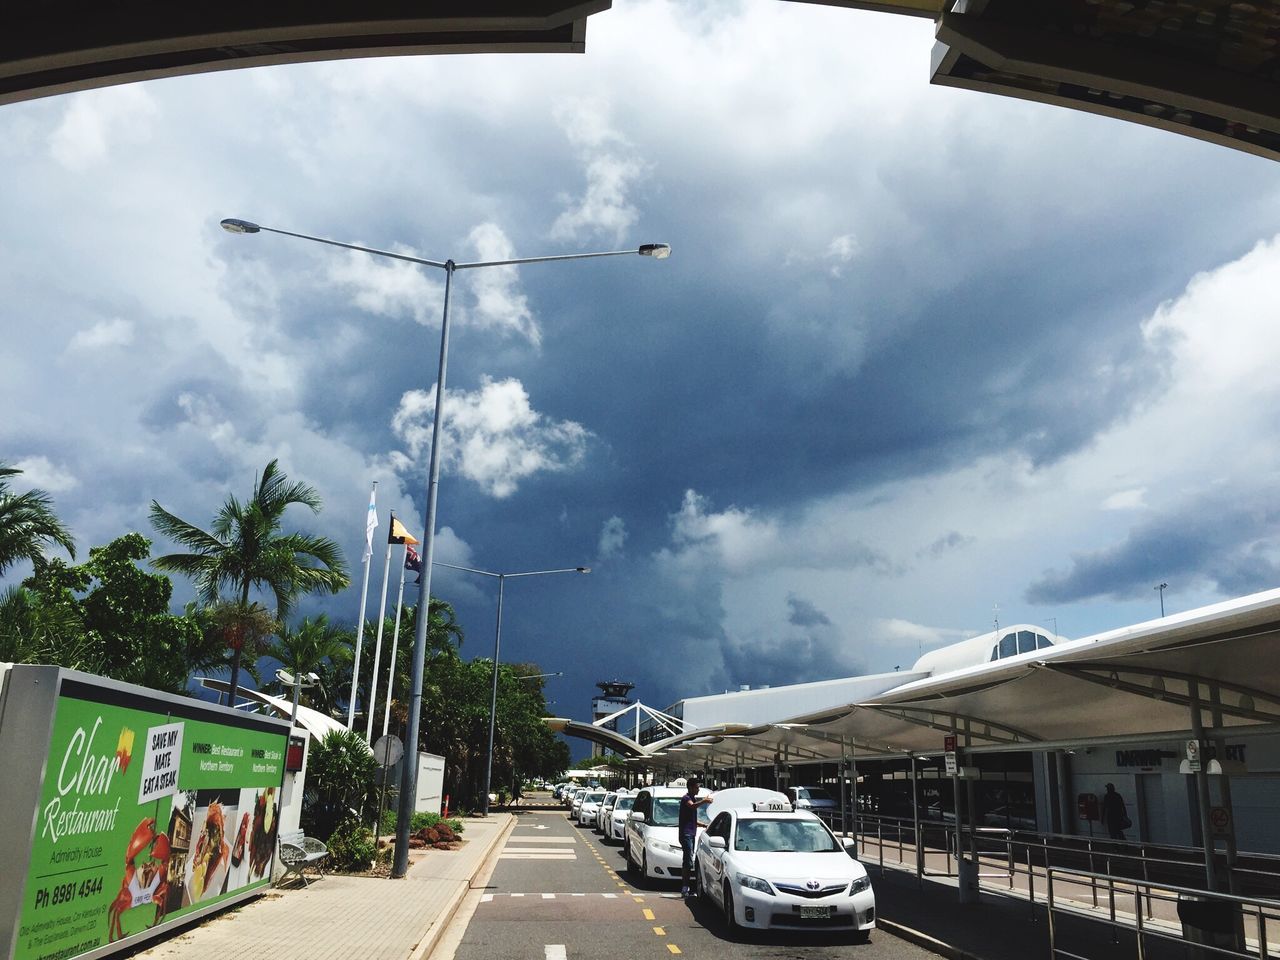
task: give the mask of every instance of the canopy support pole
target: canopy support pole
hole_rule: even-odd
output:
[[[1206,890],[1217,891],[1215,853],[1215,845],[1209,821],[1210,798],[1208,776],[1202,762],[1201,769],[1194,773],[1201,838],[1205,860]],[[1205,741],[1198,682],[1191,680],[1188,684],[1193,739],[1202,746]]]

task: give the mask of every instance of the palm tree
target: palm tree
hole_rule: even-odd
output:
[[[150,513],[152,523],[159,532],[192,552],[159,556],[153,563],[160,570],[184,574],[193,580],[204,603],[212,604],[220,600],[223,589],[232,588],[238,608],[248,618],[252,612],[249,598],[251,589],[268,590],[275,598],[275,619],[284,620],[298,595],[322,591],[337,593],[350,583],[340,547],[331,539],[298,533],[280,533],[285,508],[297,503],[319,513],[322,504],[317,490],[303,482],[289,482],[273,459],[256,480],[252,498],[244,503],[229,495],[214,520],[209,532],[171,514],[153,500]],[[244,636],[239,626],[228,624],[226,635],[233,652],[228,703],[233,705],[238,683]]]
[[[10,493],[8,479],[22,473],[19,469],[0,462],[0,573],[19,560],[28,559],[37,564],[43,561],[43,547],[52,544],[63,546],[74,560],[75,555],[74,542],[68,530],[52,511],[52,499],[42,490],[33,489],[23,494]]]
[[[322,614],[315,618],[304,618],[296,628],[282,630],[277,641],[267,646],[264,652],[280,662],[281,666],[297,677],[316,672],[321,678],[321,685],[303,696],[308,704],[326,713],[335,705],[331,702],[332,676],[334,669],[351,662],[352,654],[350,632],[329,622],[327,615]]]

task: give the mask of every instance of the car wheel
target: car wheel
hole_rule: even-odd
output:
[[[734,903],[730,886],[727,880],[723,883],[723,905],[726,927],[730,932],[734,932],[738,930],[738,924],[736,920]]]
[[[640,866],[640,877],[643,884],[647,885],[649,880],[649,872],[647,862],[647,851],[642,851],[642,856]]]
[[[870,930],[859,930],[852,933],[851,942],[855,944],[866,944],[870,942],[871,932]]]
[[[707,904],[710,900],[710,896],[704,873],[700,866],[695,870],[696,890],[696,895],[699,901]]]

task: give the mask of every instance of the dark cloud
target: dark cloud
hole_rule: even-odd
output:
[[[789,610],[787,621],[794,626],[803,627],[830,626],[831,622],[827,616],[811,602],[794,594],[788,594],[786,600]]]
[[[1024,599],[1034,604],[1061,604],[1102,597],[1125,599],[1145,597],[1157,582],[1169,582],[1174,593],[1179,579],[1186,583],[1212,582],[1222,594],[1235,596],[1280,585],[1280,566],[1272,559],[1280,547],[1280,509],[1270,491],[1211,493],[1132,527],[1123,541],[1102,550],[1073,556],[1071,568],[1065,572],[1049,571],[1028,587]]]
[[[976,542],[976,538],[970,535],[961,534],[957,531],[950,531],[939,538],[917,554],[921,556],[930,556],[935,558],[953,550],[964,547]]]

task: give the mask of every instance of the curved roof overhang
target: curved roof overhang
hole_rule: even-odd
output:
[[[553,732],[588,740],[599,744],[631,757],[645,757],[648,751],[634,741],[612,730],[591,724],[566,718],[543,717],[544,721]]]
[[[318,711],[300,704],[297,708],[296,726],[302,728],[317,741],[321,740],[331,732],[346,730],[345,726],[340,722]],[[256,703],[283,719],[291,719],[293,715],[293,706],[289,699],[273,696],[257,690],[240,687],[237,691],[237,696]],[[229,682],[214,678],[199,678],[199,682],[206,688],[221,693],[226,693],[230,686]]]
[[[584,52],[587,16],[610,8],[612,0],[512,2],[441,0],[429,4],[407,0],[366,0],[360,4],[323,0],[266,3],[232,0],[202,5],[137,0],[127,3],[77,5],[73,12],[63,4],[29,2],[0,5],[0,104],[133,81],[255,66],[367,57],[453,53]]]
[[[1033,100],[1132,121],[1275,159],[1280,158],[1280,61],[1273,49],[1280,26],[1280,10],[1274,1],[1242,3],[1231,0],[1184,0],[1176,5],[1112,0],[804,0],[825,5],[931,18],[938,23],[930,73],[933,83]],[[152,2],[84,6],[71,14],[61,5],[22,3],[0,6],[0,104],[124,82],[242,67],[362,57],[440,53],[584,52],[587,17],[610,8],[610,0],[574,3],[556,0],[528,3],[444,1],[428,5],[401,0],[371,0],[357,7],[334,0],[258,4],[239,0],[198,7]]]
[[[1166,742],[1193,736],[1193,711],[1199,707],[1206,737],[1221,738],[1280,732],[1280,590],[1273,590],[996,662],[904,684],[871,701],[730,733],[711,727],[652,745],[653,761],[688,768],[939,755],[946,735],[957,735],[960,748],[976,753],[1065,749],[1090,745]]]

